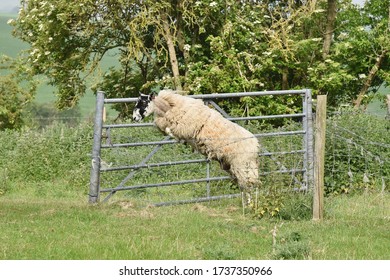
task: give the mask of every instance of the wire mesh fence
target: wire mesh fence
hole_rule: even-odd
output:
[[[327,122],[325,181],[325,189],[328,194],[335,193],[346,193],[357,191],[389,190],[390,176],[390,120],[378,116],[350,111],[341,111],[343,112],[330,113]]]

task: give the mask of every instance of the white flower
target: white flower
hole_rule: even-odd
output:
[[[358,75],[359,79],[365,79],[367,76],[363,73]]]
[[[188,52],[189,50],[190,52],[191,46],[190,45],[186,44],[184,46],[184,50]]]
[[[210,3],[210,7],[214,7],[217,6],[217,2],[214,1]]]
[[[344,32],[341,32],[338,37],[338,38],[342,40],[348,38],[349,37],[348,33]]]
[[[30,52],[30,55],[34,55],[35,53],[39,52],[39,49],[36,48],[34,49]]]

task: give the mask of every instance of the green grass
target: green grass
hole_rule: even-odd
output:
[[[357,259],[390,259],[389,243],[390,195],[367,194],[358,196],[342,196],[326,199],[326,216],[323,222],[304,220],[255,219],[248,214],[244,216],[238,200],[234,199],[210,203],[165,207],[139,207],[136,200],[119,201],[96,206],[87,205],[85,197],[81,196],[41,198],[36,196],[25,195],[21,192],[0,197],[0,222],[3,226],[0,235],[0,259],[243,259]],[[39,183],[29,188],[39,187]],[[61,188],[52,184],[51,188]]]

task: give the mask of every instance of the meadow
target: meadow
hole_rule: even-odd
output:
[[[239,201],[234,199],[210,203],[163,207],[138,207],[135,201],[115,201],[105,204],[92,206],[86,203],[86,197],[76,193],[55,197],[31,195],[32,189],[64,189],[64,184],[52,183],[45,186],[40,184],[30,185],[29,190],[0,197],[0,221],[2,228],[0,235],[0,259],[58,259],[62,260],[71,259],[81,260],[86,259],[146,259],[188,259],[225,260],[268,259],[367,260],[390,259],[389,242],[390,198],[389,194],[365,194],[357,196],[342,196],[325,199],[326,215],[322,223],[309,220],[255,219],[249,215],[243,215]]]

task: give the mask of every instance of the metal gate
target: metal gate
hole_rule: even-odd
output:
[[[90,182],[89,199],[90,203],[104,202],[120,191],[159,189],[166,187],[179,186],[195,184],[197,189],[202,189],[195,198],[193,193],[190,198],[173,200],[169,199],[155,203],[156,206],[208,201],[240,196],[240,193],[218,194],[218,190],[210,190],[213,183],[231,180],[226,174],[213,175],[211,171],[212,163],[200,155],[194,157],[187,152],[184,158],[174,158],[178,153],[178,145],[182,145],[175,140],[157,133],[152,122],[138,123],[108,124],[103,123],[104,105],[116,103],[135,103],[138,98],[106,99],[103,91],[98,91],[97,96]],[[264,162],[264,165],[260,165],[260,175],[266,178],[274,174],[284,174],[284,182],[287,178],[290,189],[301,190],[307,190],[311,188],[313,183],[313,134],[311,89],[275,91],[232,93],[211,94],[190,96],[190,97],[200,99],[233,122],[245,122],[243,126],[249,123],[262,122],[272,119],[291,119],[293,125],[283,129],[276,129],[272,131],[252,131],[250,127],[246,127],[259,139],[261,147],[259,152],[260,162]],[[271,98],[280,97],[302,96],[302,111],[298,113],[277,115],[251,116],[229,116],[217,103],[227,99],[248,97],[253,98]],[[199,165],[203,166],[196,178],[183,179],[181,175],[186,172],[186,167],[194,165]],[[115,152],[106,156],[114,161],[129,149],[134,151],[125,156],[126,163],[115,164],[107,162],[101,152],[110,150]],[[108,181],[108,186],[102,186],[102,174],[122,172],[122,176],[118,182]],[[180,170],[173,174],[166,173],[157,178],[155,182],[150,182],[147,178],[158,174],[161,169],[178,165]],[[141,134],[150,126],[157,134],[158,140],[139,139],[133,138]],[[126,130],[131,135],[131,131],[138,130],[131,136],[122,135],[120,139],[126,141],[117,143],[113,135],[116,130]],[[166,146],[175,146],[167,154],[162,160],[156,156]],[[138,173],[144,170],[150,172],[141,178],[135,179]],[[135,159],[134,163],[127,163],[127,159]],[[275,139],[282,139],[279,145]],[[286,140],[287,137],[294,137],[290,140]],[[178,188],[173,192],[181,192]],[[172,177],[177,177],[170,180],[165,180]],[[260,127],[258,124],[252,127]],[[144,154],[138,154],[142,150]],[[286,160],[280,160],[292,156]]]

